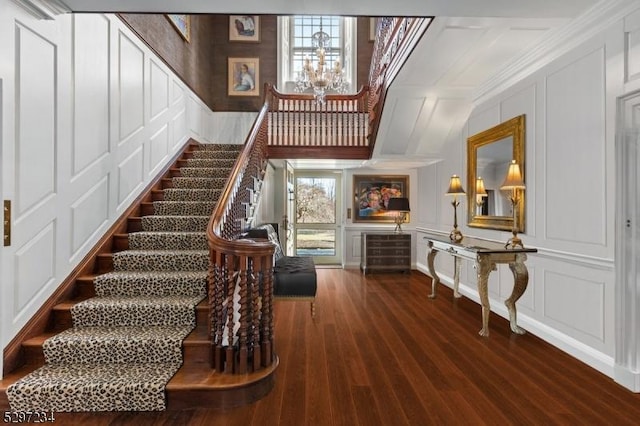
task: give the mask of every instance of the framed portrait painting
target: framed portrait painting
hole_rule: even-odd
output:
[[[229,20],[229,41],[252,42],[260,42],[260,17],[257,15],[230,15]]]
[[[388,202],[390,198],[397,197],[404,197],[409,198],[409,177],[406,175],[353,175],[354,201],[354,222],[371,222],[394,223],[396,212],[387,211]]]
[[[177,31],[182,37],[184,39],[188,42],[190,41],[190,16],[185,14],[169,14],[165,15],[172,24]]]
[[[259,83],[259,58],[228,58],[228,96],[260,96]]]

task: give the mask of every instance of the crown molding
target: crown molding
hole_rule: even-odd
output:
[[[60,0],[12,0],[18,5],[38,19],[54,20],[58,15],[72,12],[70,8]]]
[[[578,46],[585,41],[601,32],[639,7],[638,1],[633,0],[602,0],[587,11],[565,25],[552,32],[529,51],[508,65],[475,90],[472,97],[474,105],[479,105],[502,92]]]

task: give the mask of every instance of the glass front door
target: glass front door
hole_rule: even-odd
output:
[[[341,225],[339,216],[340,208],[340,198],[341,177],[340,173],[296,171],[295,176],[295,218],[294,222],[295,242],[295,256],[312,256],[316,264],[341,264]]]

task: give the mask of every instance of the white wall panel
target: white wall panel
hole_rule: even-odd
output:
[[[201,132],[202,126],[202,122],[201,109],[199,104],[195,97],[189,97],[187,100],[187,105],[188,127],[189,131],[196,135],[200,136],[203,133]]]
[[[161,164],[162,160],[164,160],[168,154],[168,145],[169,139],[168,130],[168,126],[169,125],[165,124],[151,137],[150,142],[150,166],[151,174],[155,174],[156,167]]]
[[[625,38],[625,50],[624,54],[625,64],[625,82],[628,82],[640,79],[640,11],[638,11],[625,18],[624,26]]]
[[[173,135],[172,140],[172,147],[178,146],[183,139],[187,136],[186,119],[186,109],[183,108],[174,116],[171,123],[171,127]]]
[[[174,80],[172,86],[172,101],[171,101],[174,105],[184,100],[185,96],[185,91],[184,87],[180,84],[178,80]]]
[[[56,190],[55,173],[56,123],[56,46],[28,28],[18,25],[16,29],[16,110],[17,128],[15,144],[16,160],[16,202],[14,206],[14,220],[17,220],[31,208]]]
[[[118,37],[119,55],[119,97],[120,101],[119,108],[120,125],[119,138],[120,143],[124,143],[130,136],[143,127],[144,123],[144,55],[142,50],[126,35],[120,32]]]
[[[437,224],[439,217],[439,208],[437,204],[440,199],[439,194],[437,194],[438,186],[438,166],[435,164],[418,170],[418,190],[420,195],[417,201],[418,205],[417,213],[412,213],[417,219],[417,223],[423,225],[432,224]]]
[[[169,76],[154,60],[150,60],[150,81],[151,89],[150,93],[151,105],[151,122],[160,114],[167,110],[169,103]]]
[[[118,203],[120,204],[126,200],[143,181],[144,159],[143,150],[141,146],[128,157],[118,165]]]
[[[81,197],[71,205],[71,242],[72,252],[74,253],[84,245],[87,240],[95,233],[104,222],[108,220],[109,192],[108,178],[106,175],[95,185],[91,188]]]
[[[110,65],[109,54],[110,22],[104,15],[83,15],[81,19],[74,17],[73,48],[74,60],[74,107],[74,131],[72,151],[73,159],[73,168],[72,175],[78,175],[83,169],[109,151],[109,69]]]
[[[55,222],[51,222],[29,241],[16,251],[15,260],[15,282],[20,284],[15,286],[14,316],[18,316],[38,292],[43,288],[54,278],[55,238]]]
[[[545,160],[546,170],[546,238],[602,245],[606,244],[605,149],[605,88],[604,48],[600,48],[574,61],[548,76],[546,90],[546,156]]]
[[[599,340],[604,341],[604,289],[605,283],[569,275],[560,272],[545,270],[544,275],[544,317],[560,323],[570,328],[595,337]]]

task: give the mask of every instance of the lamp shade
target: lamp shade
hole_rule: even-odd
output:
[[[450,180],[450,182],[448,190],[446,194],[447,195],[460,195],[465,194],[465,191],[463,190],[460,178],[456,175],[453,175]]]
[[[509,166],[505,180],[502,185],[500,189],[502,190],[517,189],[521,189],[525,188],[519,165],[517,164],[515,160],[512,160]]]
[[[410,210],[409,202],[408,198],[399,197],[389,198],[387,209],[388,211],[392,211],[409,212]]]
[[[476,181],[476,195],[485,197],[488,196],[488,195],[485,188],[483,179],[479,176]]]

